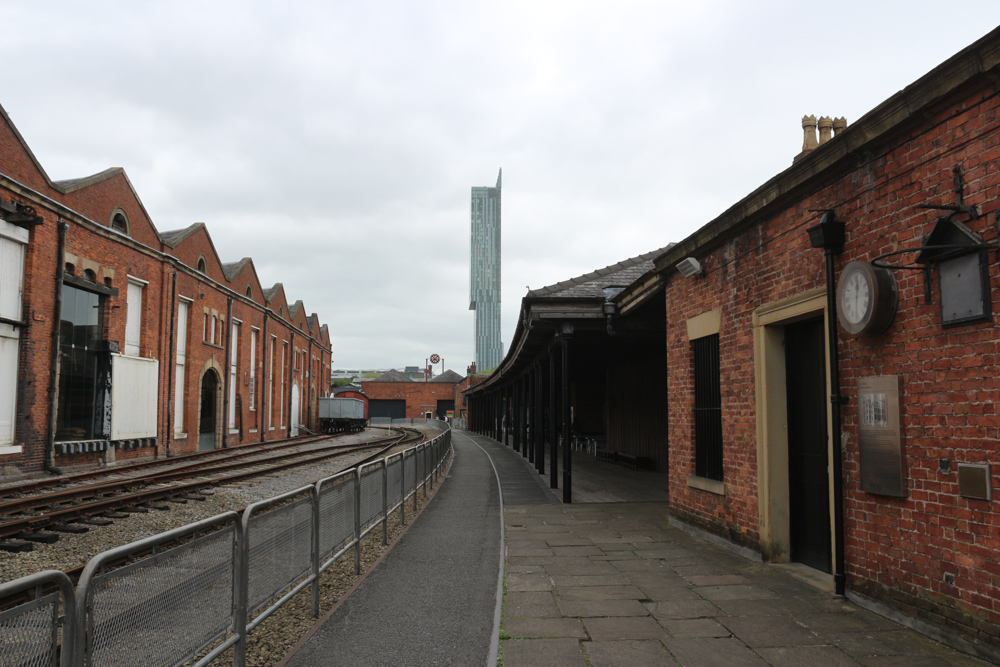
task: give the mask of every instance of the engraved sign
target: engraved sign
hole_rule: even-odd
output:
[[[902,448],[899,405],[900,384],[898,376],[882,376],[858,379],[858,419],[861,485],[862,490],[868,493],[900,497],[906,497],[903,472],[903,453]]]

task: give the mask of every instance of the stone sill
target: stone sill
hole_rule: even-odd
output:
[[[687,486],[718,495],[726,497],[726,486],[724,482],[709,479],[693,475],[687,476]]]

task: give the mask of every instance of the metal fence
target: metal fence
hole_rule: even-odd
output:
[[[405,525],[407,501],[412,498],[415,511],[419,491],[435,481],[451,448],[450,426],[437,421],[441,433],[432,440],[247,507],[242,514],[229,512],[98,554],[87,563],[75,592],[66,574],[52,569],[0,584],[0,622],[0,666],[36,667],[100,667],[105,665],[156,666],[180,665],[211,649],[194,664],[207,665],[232,647],[234,666],[244,666],[247,635],[298,592],[312,586],[312,616],[319,613],[319,576],[340,558],[353,552],[355,573],[360,573],[361,539],[381,525],[383,546],[387,540],[389,516],[398,509]],[[129,564],[110,569],[125,558]]]

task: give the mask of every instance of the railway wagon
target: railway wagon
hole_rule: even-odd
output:
[[[355,432],[363,430],[367,424],[367,418],[364,401],[354,398],[320,397],[318,409],[320,429],[327,433],[338,433]]]

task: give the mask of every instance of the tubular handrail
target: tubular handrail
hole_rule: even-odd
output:
[[[322,479],[312,484],[249,505],[242,514],[227,512],[102,552],[88,561],[75,591],[66,574],[52,569],[0,584],[0,601],[36,589],[36,599],[0,613],[0,630],[5,620],[27,614],[44,604],[56,604],[61,598],[63,611],[60,666],[122,664],[129,649],[146,650],[149,635],[171,631],[161,625],[189,600],[214,595],[216,610],[197,608],[186,617],[198,620],[200,633],[174,633],[172,640],[157,643],[165,662],[182,663],[211,648],[195,665],[206,665],[233,647],[233,666],[245,667],[246,638],[258,625],[307,586],[312,586],[312,616],[319,616],[319,575],[353,549],[356,573],[360,573],[362,538],[381,525],[383,546],[388,540],[388,517],[399,507],[401,526],[406,522],[406,503],[412,495],[415,512],[419,491],[440,478],[440,470],[451,450],[451,425],[438,421],[442,432],[428,441]],[[284,552],[302,541],[302,513],[308,505],[309,565],[296,570],[303,551]],[[250,601],[251,575],[265,576],[267,567],[277,579],[265,582],[261,601]],[[54,655],[58,649],[56,617],[48,644],[39,641],[36,653]],[[349,496],[353,500],[337,514],[323,518],[324,499],[336,504]],[[266,526],[278,526],[265,543],[250,546],[258,531],[267,537]],[[342,525],[334,542],[325,548],[322,540],[336,525]],[[41,586],[57,585],[61,596],[41,595]],[[129,644],[124,633],[144,633],[147,639]],[[109,571],[110,564],[128,556],[138,559]],[[226,617],[204,618],[225,607]],[[221,548],[230,532],[232,547],[227,550]],[[255,571],[252,554],[263,559]],[[345,530],[344,521],[353,522],[353,530]],[[99,608],[95,610],[95,596],[102,596]],[[156,616],[159,627],[145,622]],[[249,613],[264,608],[251,621]],[[0,646],[0,663],[4,656],[4,646]]]

